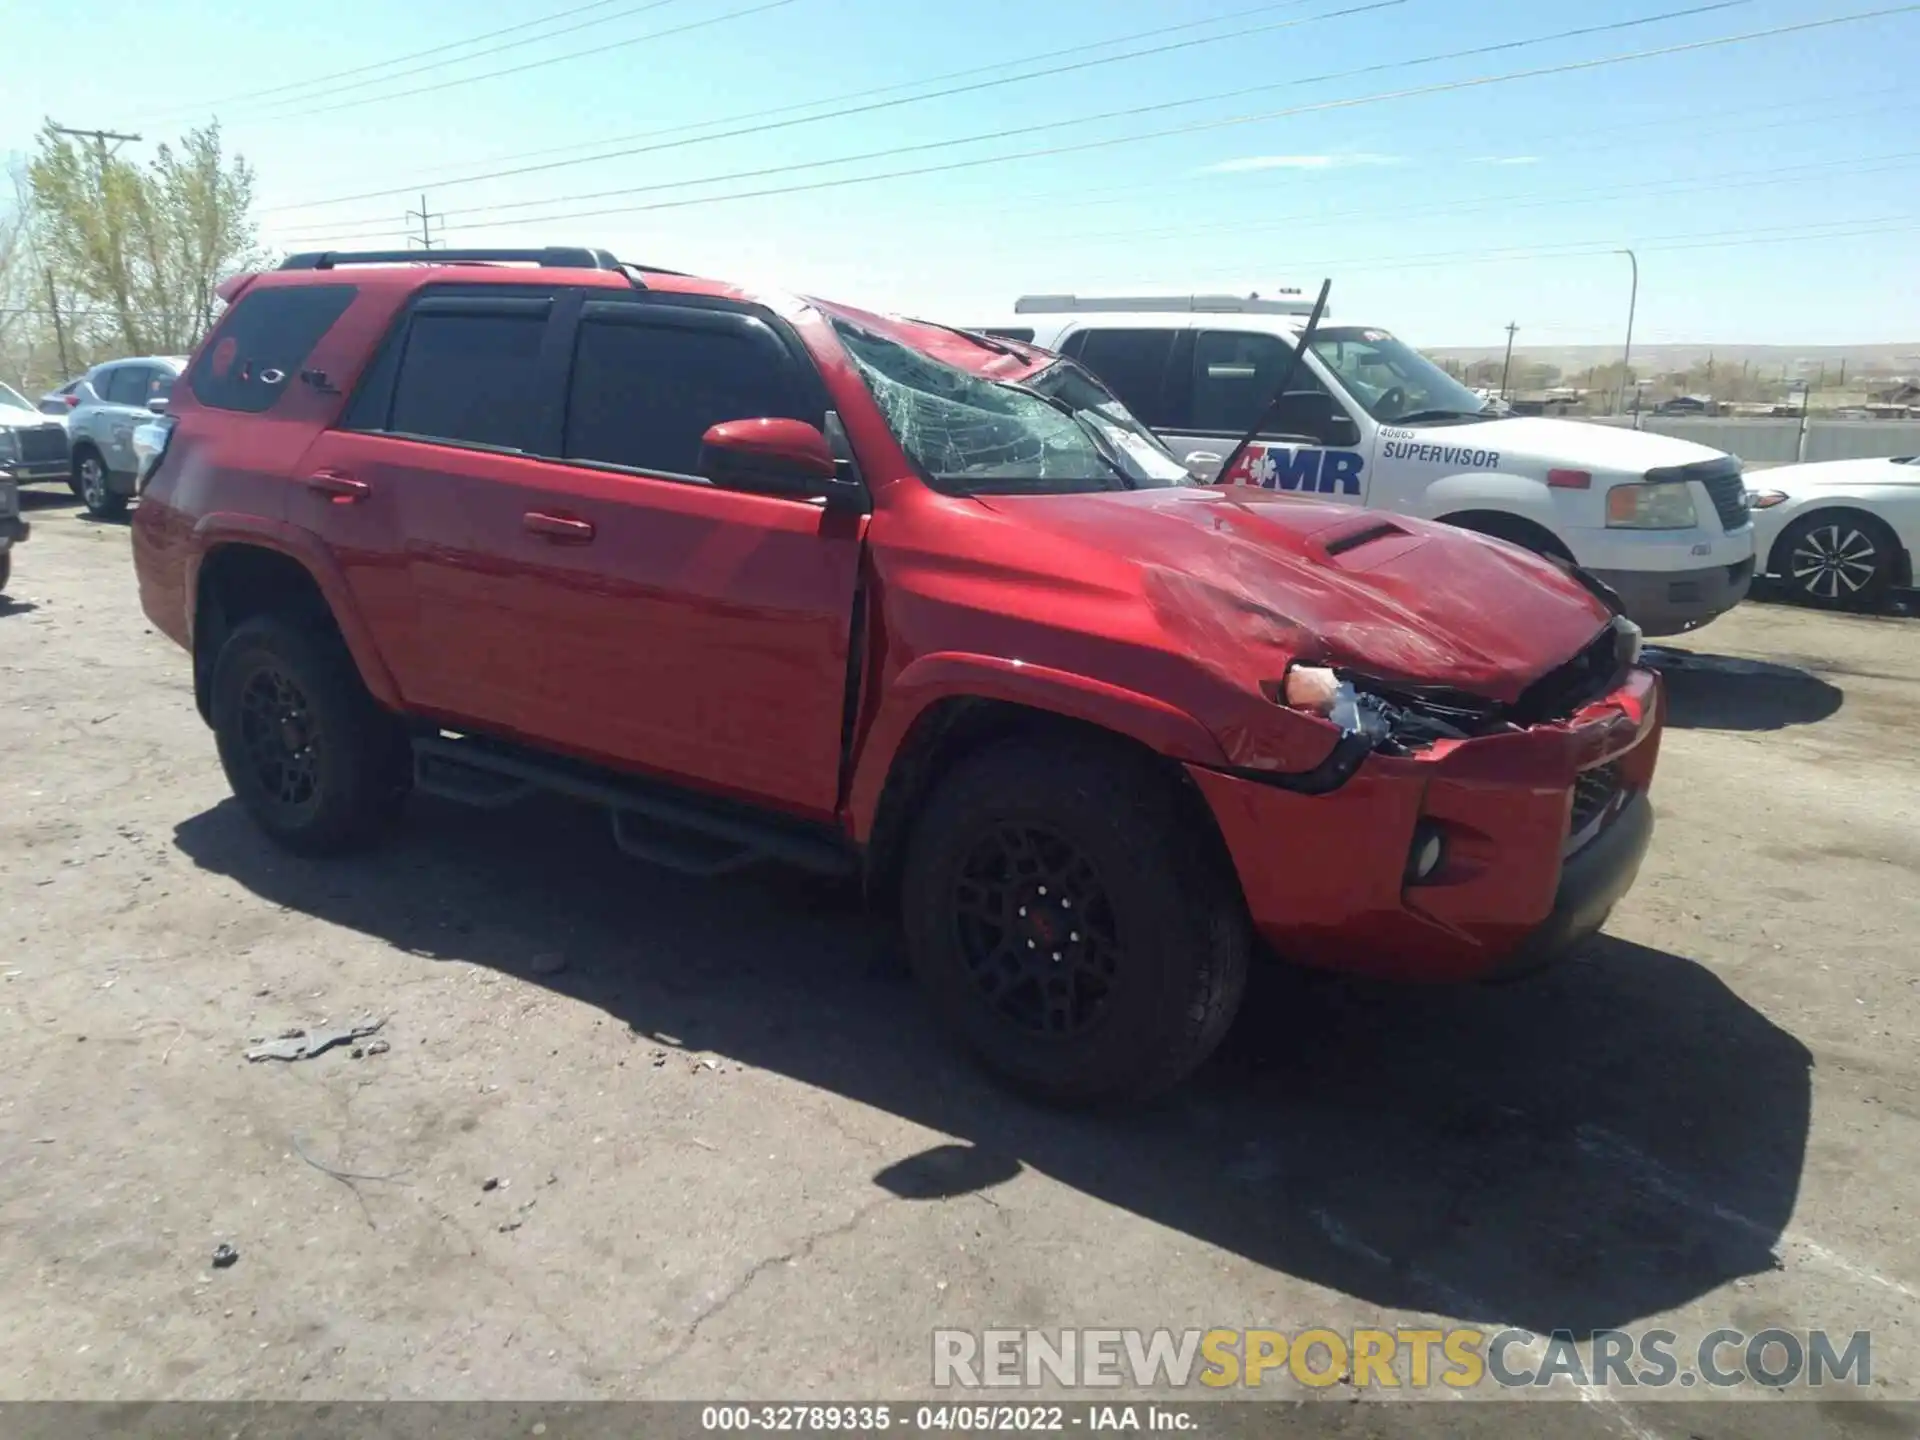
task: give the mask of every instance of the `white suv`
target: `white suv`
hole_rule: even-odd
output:
[[[1742,600],[1753,578],[1754,542],[1740,460],[1704,446],[1625,428],[1501,413],[1383,328],[1327,323],[1326,316],[1267,429],[1227,476],[1218,474],[1223,457],[1256,421],[1269,401],[1313,306],[1309,298],[1290,292],[1269,296],[1024,296],[1010,318],[975,329],[1064,352],[1091,370],[1198,475],[1217,481],[1304,492],[1454,524],[1576,562],[1618,594],[1627,614],[1649,635],[1672,635],[1707,623]]]

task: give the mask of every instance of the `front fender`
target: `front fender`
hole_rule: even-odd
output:
[[[940,652],[918,658],[903,669],[888,688],[858,756],[849,793],[849,819],[855,839],[863,845],[869,839],[882,793],[897,755],[919,719],[931,706],[954,697],[1001,701],[1089,723],[1136,740],[1157,753],[1182,761],[1217,767],[1229,763],[1215,737],[1194,717],[1159,699],[1084,676],[1012,659],[956,652]]]
[[[1447,476],[1429,486],[1419,501],[1423,518],[1434,519],[1465,511],[1479,510],[1509,513],[1531,520],[1558,536],[1567,523],[1555,504],[1554,493],[1539,479],[1496,472],[1465,472]]]
[[[185,593],[188,600],[188,647],[192,647],[201,567],[210,553],[224,545],[239,544],[277,552],[301,565],[316,584],[369,691],[385,707],[397,710],[403,706],[400,693],[345,579],[327,548],[310,532],[281,520],[234,512],[213,512],[201,518],[194,526],[186,571]]]

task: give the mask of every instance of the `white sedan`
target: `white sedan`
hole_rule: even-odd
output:
[[[1757,572],[1777,576],[1794,599],[1824,608],[1867,606],[1879,600],[1890,587],[1913,584],[1912,556],[1920,544],[1920,455],[1794,464],[1749,473]]]

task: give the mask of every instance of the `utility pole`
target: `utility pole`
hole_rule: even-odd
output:
[[[417,219],[420,223],[420,232],[417,237],[409,236],[409,249],[417,241],[421,249],[432,250],[439,242],[433,237],[432,222],[437,218],[443,221],[443,217],[434,217],[428,209],[426,196],[423,192],[420,198],[420,207],[418,211],[411,210],[406,213],[409,220]]]
[[[121,143],[137,142],[143,139],[141,135],[68,127],[54,124],[50,127],[54,133],[93,141],[97,158],[103,162],[110,156],[105,146],[108,141],[115,142],[116,148]]]
[[[1638,278],[1637,257],[1631,249],[1621,249],[1614,253],[1624,254],[1629,258],[1632,269],[1629,309],[1627,320],[1625,347],[1623,353],[1621,384],[1621,404],[1623,409],[1626,386],[1630,383],[1630,366],[1632,335],[1635,313],[1637,306],[1637,284]]]
[[[1507,341],[1500,388],[1501,398],[1504,402],[1509,399],[1508,383],[1514,338],[1517,331],[1517,322],[1510,322],[1506,329]]]

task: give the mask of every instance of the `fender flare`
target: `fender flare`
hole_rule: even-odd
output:
[[[201,518],[194,526],[186,574],[188,645],[191,650],[197,621],[200,571],[210,553],[225,545],[244,545],[276,552],[299,564],[310,576],[326,603],[368,690],[381,705],[394,710],[404,708],[399,690],[336,562],[321,542],[310,532],[283,521],[235,512],[213,512]]]
[[[1193,716],[1164,701],[1099,680],[1013,659],[961,652],[935,652],[910,662],[889,685],[859,753],[848,795],[848,818],[856,842],[867,843],[895,762],[918,722],[933,706],[947,699],[966,698],[1005,702],[1087,723],[1129,738],[1171,759],[1218,767],[1229,763],[1215,736]]]

